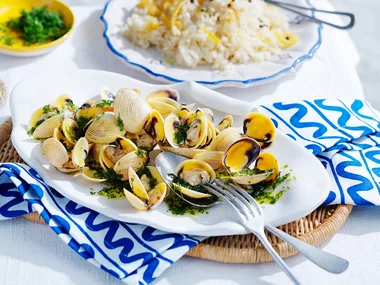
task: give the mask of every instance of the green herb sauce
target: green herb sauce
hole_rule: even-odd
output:
[[[124,123],[122,119],[120,117],[120,113],[117,118],[117,123],[120,129],[120,131],[123,131],[124,129]]]
[[[96,102],[96,107],[100,107],[100,108],[104,107],[108,107],[112,106],[113,102],[112,100],[108,100],[104,99],[102,100],[97,103]]]
[[[13,31],[18,33],[20,38],[24,40],[24,45],[27,46],[34,44],[41,44],[49,41],[53,41],[61,37],[69,31],[71,27],[64,24],[62,15],[58,12],[54,12],[50,11],[45,7],[38,8],[34,8],[30,11],[23,10],[21,13],[21,17],[11,20],[6,23],[6,29]],[[3,39],[7,45],[13,45],[13,39],[6,38],[8,39]]]

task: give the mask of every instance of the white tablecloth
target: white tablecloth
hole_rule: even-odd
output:
[[[89,264],[60,241],[49,227],[34,224],[22,219],[0,222],[0,285],[89,284],[119,284],[119,281]],[[325,28],[322,46],[315,59],[306,63],[295,73],[271,84],[242,90],[225,88],[218,91],[237,98],[260,103],[271,101],[306,99],[332,97],[348,97],[363,98],[363,91],[354,67],[359,58],[354,46],[346,33]],[[77,18],[76,29],[71,39],[51,54],[36,58],[17,58],[0,56],[0,79],[4,81],[10,91],[18,81],[29,75],[40,71],[60,69],[68,71],[73,68],[98,69],[122,73],[139,79],[153,82],[145,76],[130,69],[119,59],[109,51],[102,38],[103,25],[100,21],[101,7],[79,7],[73,7]],[[347,258],[351,263],[349,270],[341,275],[330,275],[299,256],[286,260],[294,272],[304,284],[372,284],[380,278],[380,253],[379,249],[380,235],[379,208],[362,207],[355,210],[348,221],[333,239],[322,245],[323,249]],[[254,284],[289,284],[288,278],[273,263],[254,265],[237,265],[223,264],[184,257],[163,274],[155,284],[180,284],[184,285],[197,284],[211,285]],[[0,124],[10,116],[8,103],[0,109]],[[320,0],[317,6],[325,8],[332,8],[326,1]]]

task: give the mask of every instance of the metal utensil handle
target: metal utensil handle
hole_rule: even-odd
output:
[[[339,29],[344,30],[352,28],[355,24],[355,18],[354,14],[346,12],[331,11],[312,8],[290,4],[282,2],[270,0],[264,0],[266,3],[271,4],[303,16],[313,21],[318,23],[322,23],[336,28]],[[330,14],[349,17],[350,21],[347,25],[343,26],[334,24],[317,18],[313,16],[308,15],[292,8],[307,10],[315,12]]]
[[[273,259],[286,274],[292,281],[295,285],[301,285],[300,281],[298,281],[297,277],[292,273],[290,269],[287,265],[274,249],[266,237],[264,233],[264,232],[259,233],[255,232],[256,235],[261,242],[264,247],[272,257]]]
[[[282,239],[315,264],[320,267],[331,273],[338,274],[343,273],[347,269],[349,265],[348,261],[335,255],[328,253],[308,244],[297,239],[274,227],[270,225],[265,225],[266,229]]]

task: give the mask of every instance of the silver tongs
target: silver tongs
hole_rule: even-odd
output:
[[[331,11],[321,10],[310,7],[299,6],[297,5],[281,2],[270,0],[264,0],[264,2],[277,6],[281,8],[295,13],[299,15],[301,15],[313,21],[318,23],[322,23],[333,27],[339,29],[344,30],[352,28],[355,24],[355,16],[351,13],[343,12]],[[350,21],[347,25],[343,26],[338,25],[328,22],[322,20],[315,17],[314,16],[314,12],[324,13],[337,15],[347,17],[349,17]],[[291,8],[293,8],[312,11],[312,16],[306,14]]]

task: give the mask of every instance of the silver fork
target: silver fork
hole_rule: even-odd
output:
[[[255,234],[272,257],[273,259],[295,284],[301,284],[286,264],[273,248],[265,235],[264,230],[265,228],[298,249],[298,251],[302,253],[314,263],[326,270],[333,273],[340,273],[346,270],[348,266],[348,261],[334,255],[328,254],[328,259],[325,252],[322,257],[319,255],[320,251],[314,247],[307,244],[285,233],[270,225],[265,224],[265,221],[262,209],[255,199],[242,189],[234,185],[227,185],[222,181],[217,180],[212,184],[203,185],[206,189],[218,197],[230,206],[246,230]]]

